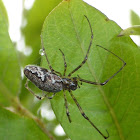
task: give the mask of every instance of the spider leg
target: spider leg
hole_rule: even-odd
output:
[[[65,90],[63,90],[65,103],[66,110],[66,114],[70,123],[71,123],[70,113],[69,112],[67,100],[65,92]]]
[[[55,94],[54,92],[52,96],[48,96],[46,93],[44,97],[48,97],[46,98],[51,99],[55,96],[56,92]]]
[[[72,93],[72,91],[69,91],[69,92],[71,96],[78,108],[82,116],[95,128],[104,138],[105,139],[107,139],[109,137],[109,134],[107,130],[106,131],[108,135],[108,136],[106,136],[96,127],[86,115],[79,104],[77,100]]]
[[[51,65],[48,58],[47,54],[45,50],[43,40],[41,35],[41,39],[42,49],[43,51],[48,64],[51,71],[52,72],[54,72],[60,75],[61,76],[63,75],[59,72],[54,70]]]
[[[65,56],[61,49],[59,49],[62,54],[64,62],[64,72],[63,76],[65,76],[67,68],[67,64],[65,58]]]
[[[78,76],[79,80],[80,81],[91,84],[98,85],[104,85],[108,83],[108,81],[109,81],[123,69],[126,64],[123,59],[122,59],[118,56],[112,52],[105,48],[99,45],[95,45],[102,48],[109,52],[113,55],[117,57],[119,60],[123,62],[123,66],[109,78],[103,82],[102,83],[94,82],[82,79],[79,77]]]
[[[88,20],[87,16],[84,15],[87,20],[88,21],[91,32],[91,38],[87,52],[85,57],[81,64],[74,69],[73,71],[68,74],[69,77],[80,68],[82,67],[82,64],[83,66],[86,62],[87,61],[89,52],[92,44],[93,38],[93,33],[91,25],[89,19]]]
[[[28,84],[29,80],[27,79],[25,84],[25,88],[31,93],[38,99],[41,100],[47,97],[48,99],[52,99],[55,95],[55,93],[51,96],[50,97],[46,94],[42,96],[37,95],[29,88]]]
[[[27,79],[25,84],[25,88],[31,93],[38,99],[40,100],[44,99],[44,95],[43,97],[37,95],[29,88],[28,83],[29,80]]]

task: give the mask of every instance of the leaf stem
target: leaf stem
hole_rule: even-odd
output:
[[[16,110],[16,112],[22,115],[33,119],[36,123],[42,130],[50,139],[51,140],[55,140],[55,139],[51,134],[46,128],[43,122],[44,121],[42,121],[37,117],[35,116],[21,104],[18,98],[14,98],[14,103],[15,103],[14,107]]]
[[[14,112],[22,116],[23,116],[33,119],[37,125],[41,128],[44,133],[48,136],[50,140],[55,140],[55,139],[52,135],[46,128],[43,122],[44,121],[42,121],[37,117],[35,116],[28,110],[22,105],[18,97],[16,95],[15,97],[13,96],[14,94],[10,92],[4,84],[0,81],[0,88],[1,86],[0,90],[0,94],[1,92],[6,98],[4,99],[8,100],[9,103],[10,101],[10,105],[14,108]]]

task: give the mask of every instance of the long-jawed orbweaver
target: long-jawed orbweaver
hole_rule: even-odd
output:
[[[64,61],[64,71],[63,75],[59,72],[55,71],[52,67],[47,56],[47,54],[45,51],[44,45],[43,44],[42,37],[41,37],[43,52],[45,56],[50,69],[50,70],[45,69],[38,66],[31,65],[27,65],[24,69],[24,73],[26,77],[40,89],[43,91],[54,93],[52,97],[48,97],[47,93],[46,95],[41,97],[35,94],[28,86],[28,79],[26,82],[25,87],[36,97],[41,100],[42,99],[46,97],[49,99],[52,99],[55,94],[56,93],[62,90],[63,90],[65,103],[66,112],[69,122],[71,122],[70,114],[69,112],[67,100],[65,92],[67,90],[70,94],[72,98],[77,106],[81,114],[106,140],[109,136],[109,134],[107,130],[106,130],[108,135],[106,136],[100,131],[86,115],[83,110],[79,104],[77,100],[72,93],[72,89],[73,91],[77,89],[79,85],[78,84],[79,80],[81,82],[89,83],[87,84],[99,85],[103,86],[103,85],[107,84],[108,81],[112,79],[115,75],[121,71],[126,64],[122,59],[112,52],[103,47],[99,45],[96,46],[100,47],[109,52],[123,62],[123,66],[115,73],[112,76],[102,83],[99,83],[86,80],[79,77],[71,77],[73,73],[74,73],[82,67],[86,62],[87,61],[89,52],[92,44],[93,38],[93,33],[91,25],[89,20],[86,15],[85,18],[87,19],[91,32],[91,37],[88,49],[86,55],[84,59],[79,66],[78,66],[66,76],[65,76],[67,68],[67,64],[66,62],[64,53],[60,50],[60,51],[62,54]]]

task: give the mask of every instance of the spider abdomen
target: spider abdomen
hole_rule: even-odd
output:
[[[50,71],[44,68],[42,68],[38,66],[33,65],[29,65],[24,68],[24,73],[26,77],[40,89],[47,92],[51,92],[53,93],[61,91],[63,89],[62,78],[55,74],[54,74]]]

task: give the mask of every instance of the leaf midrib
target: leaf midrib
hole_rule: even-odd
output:
[[[102,86],[99,86],[97,87],[99,91],[102,96],[105,103],[111,115],[111,116],[113,119],[119,134],[121,140],[124,140],[124,137],[119,123],[116,116],[114,111],[109,102],[106,95],[105,94],[104,90],[100,87]],[[72,23],[74,27],[75,32],[79,43],[80,45],[81,50],[82,50],[83,55],[84,57],[84,53],[83,46],[80,40],[80,36],[79,36],[75,25],[74,22],[72,14],[70,7],[70,3],[68,3],[69,6],[68,7]],[[97,83],[98,81],[98,80],[95,74],[93,68],[92,70],[90,63],[89,65],[89,61],[85,62],[87,63],[89,70]]]

